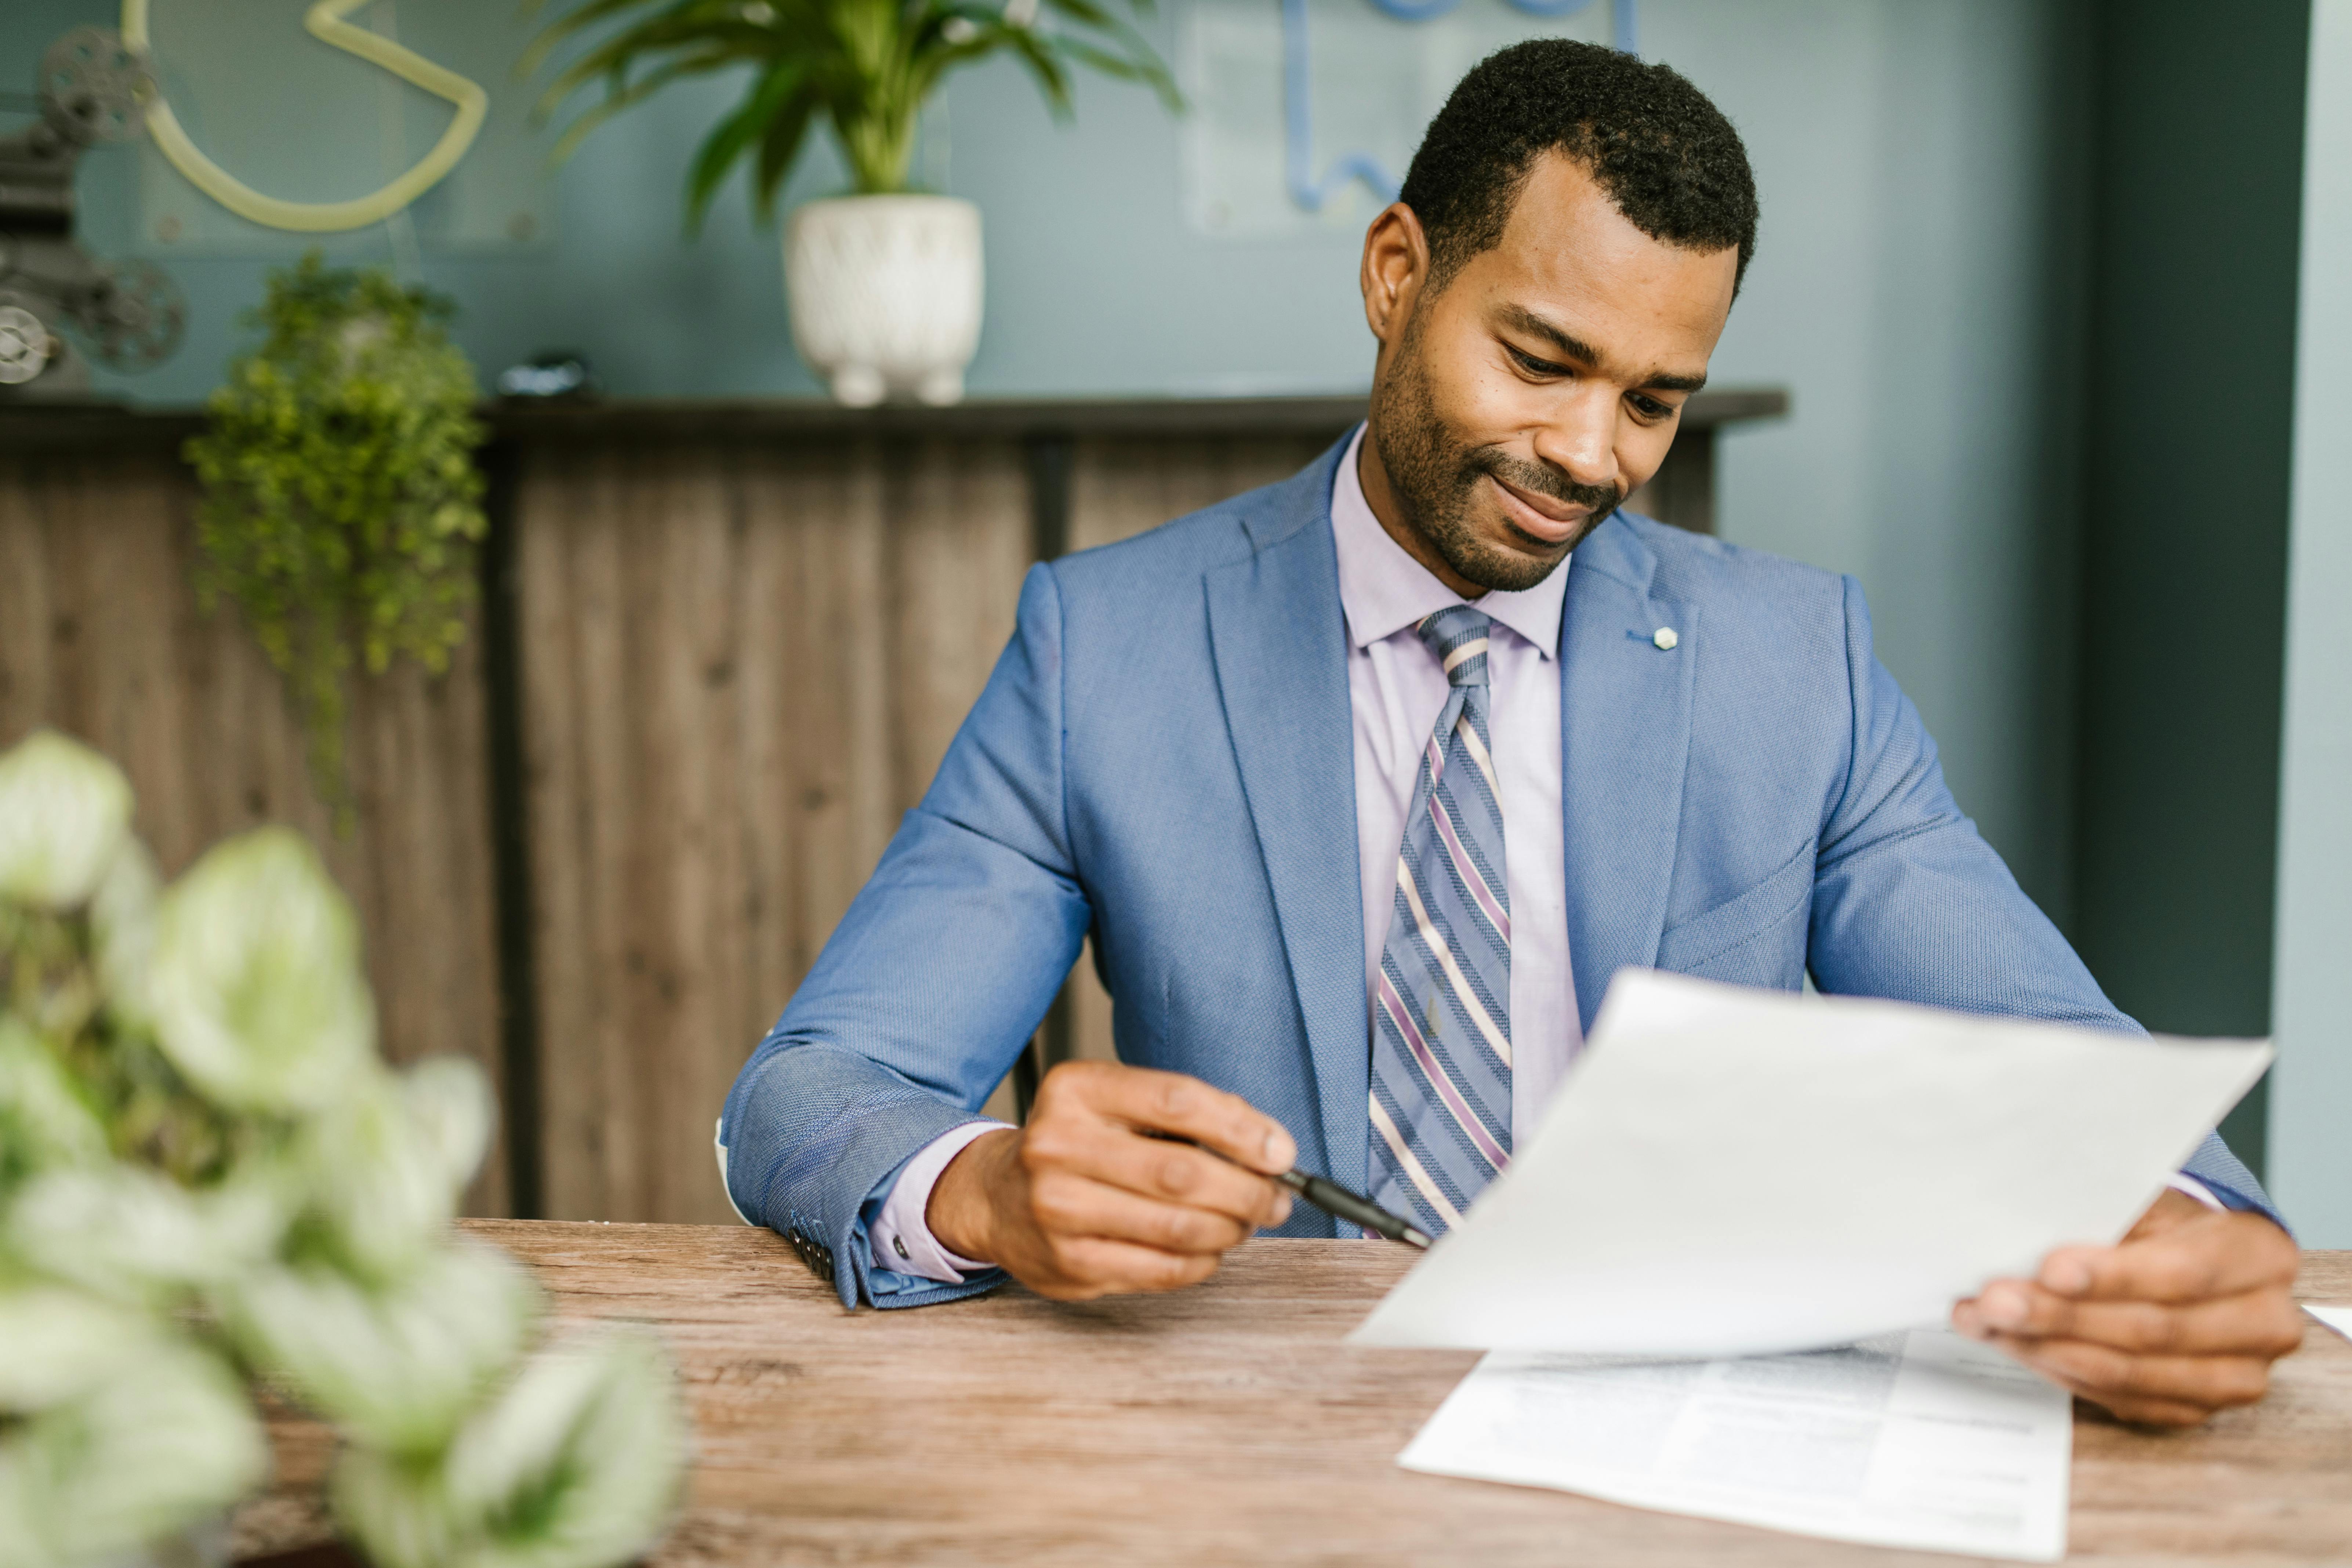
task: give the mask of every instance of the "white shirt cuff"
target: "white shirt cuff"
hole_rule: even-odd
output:
[[[927,1203],[940,1176],[950,1163],[977,1138],[1008,1125],[992,1120],[961,1124],[930,1142],[909,1161],[892,1187],[875,1223],[869,1226],[869,1238],[877,1268],[950,1284],[963,1283],[967,1272],[993,1267],[988,1262],[965,1258],[945,1248],[928,1229]]]
[[[2228,1212],[2228,1207],[2203,1184],[2195,1178],[2183,1173],[2176,1173],[2168,1180],[2168,1187],[2188,1195],[2218,1212]]]

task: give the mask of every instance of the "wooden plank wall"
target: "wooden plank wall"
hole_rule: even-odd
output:
[[[707,1221],[730,1218],[709,1157],[711,1121],[737,1068],[782,1008],[940,760],[1010,634],[1034,536],[1023,445],[1005,439],[860,439],[843,443],[553,444],[522,452],[516,500],[525,772],[545,1213],[555,1218]],[[479,637],[441,681],[409,671],[355,686],[351,741],[358,825],[340,840],[310,791],[278,682],[230,611],[207,618],[194,598],[193,484],[162,450],[0,456],[0,745],[47,723],[79,736],[122,762],[140,795],[140,827],[173,874],[224,835],[273,820],[310,836],[361,914],[388,1057],[462,1050],[498,1074],[499,1005]],[[1071,462],[1071,547],[1107,543],[1292,470],[1320,447],[1317,440],[1079,441]],[[1108,1001],[1083,966],[1073,1013],[1083,1054],[1109,1056]],[[467,1204],[478,1215],[509,1209],[504,1152],[495,1152]]]
[[[204,616],[192,589],[194,483],[177,463],[162,452],[0,456],[0,749],[47,725],[83,739],[123,765],[138,795],[137,828],[173,876],[219,838],[266,822],[289,823],[310,837],[359,911],[385,1054],[396,1062],[446,1051],[471,1055],[497,1079],[499,992],[494,953],[481,686],[472,641],[440,681],[409,670],[356,689],[349,734],[358,822],[351,837],[338,839],[308,783],[300,734],[283,704],[278,680],[231,611]],[[467,1199],[469,1213],[502,1215],[509,1205],[504,1152],[494,1149]]]
[[[547,1214],[553,1217],[719,1222],[731,1218],[711,1160],[712,1123],[733,1076],[786,1001],[937,764],[1010,634],[1033,537],[1020,447],[1008,442],[558,448],[526,455],[519,501],[526,766],[532,864]]]
[[[1041,437],[1017,430],[819,432],[697,426],[676,419],[517,435],[512,472],[513,658],[521,721],[520,837],[527,863],[529,1016],[536,1026],[537,1166],[544,1215],[572,1219],[714,1221],[730,1218],[711,1157],[712,1122],[734,1073],[779,1013],[935,767],[1013,629],[1021,578],[1043,542],[1076,550],[1108,543],[1299,468],[1328,436],[1153,433]],[[359,825],[339,841],[311,795],[276,679],[231,615],[205,618],[191,592],[193,485],[164,447],[0,452],[0,745],[46,723],[82,736],[123,762],[141,795],[141,827],[173,872],[220,836],[265,820],[290,821],[313,839],[362,914],[388,1056],[459,1050],[499,1070],[501,984],[484,662],[478,636],[438,682],[407,672],[359,686],[351,736]],[[1110,1002],[1082,960],[1060,1015],[1058,1048],[1084,1058],[1111,1056]],[[468,1196],[472,1213],[503,1214],[512,1202],[501,1155]],[[1060,479],[1033,492],[1033,462],[1051,448]],[[1066,495],[1066,517],[1039,517],[1047,491]]]

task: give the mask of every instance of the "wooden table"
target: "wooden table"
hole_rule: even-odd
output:
[[[1406,1473],[1392,1458],[1475,1361],[1473,1353],[1354,1350],[1339,1342],[1410,1261],[1403,1250],[1351,1242],[1257,1240],[1243,1246],[1210,1284],[1172,1295],[1061,1306],[1015,1289],[940,1309],[848,1314],[773,1234],[744,1227],[468,1222],[533,1265],[561,1318],[628,1317],[662,1325],[688,1382],[697,1436],[691,1497],[654,1563],[1349,1564],[1796,1564],[1952,1563],[1959,1559],[1852,1546],[1639,1510],[1561,1493]],[[2189,1435],[2150,1435],[2078,1416],[2073,1489],[2073,1557],[2143,1563],[2352,1563],[2352,1346],[2314,1322],[2266,1401]],[[314,1497],[330,1443],[315,1426],[278,1421],[279,1489],[247,1508],[236,1524],[240,1552],[294,1545],[323,1528]],[[2300,1292],[2312,1300],[2352,1303],[2352,1252],[2306,1254]]]

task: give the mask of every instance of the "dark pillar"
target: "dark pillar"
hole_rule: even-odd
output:
[[[2095,40],[2096,154],[2084,553],[2075,933],[2080,951],[2116,1003],[2153,1029],[2196,1036],[2268,1033],[2307,0],[2250,0],[2220,8],[2186,0],[2102,0]],[[2261,1089],[2223,1127],[2237,1151],[2259,1170],[2264,1149]]]

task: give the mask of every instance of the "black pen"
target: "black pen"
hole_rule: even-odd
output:
[[[1295,1167],[1268,1178],[1325,1212],[1388,1239],[1423,1249],[1430,1247],[1433,1239],[1416,1226],[1337,1184]],[[1181,1135],[1151,1129],[1136,1129],[1144,1135],[1157,1140],[1187,1143],[1239,1165],[1232,1157]]]
[[[1431,1237],[1407,1221],[1382,1209],[1368,1200],[1326,1179],[1295,1168],[1270,1178],[1317,1207],[1389,1239],[1426,1250],[1432,1244]]]

